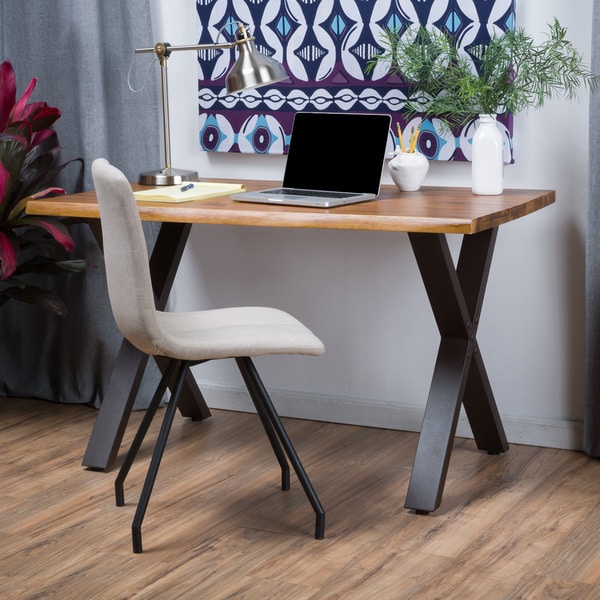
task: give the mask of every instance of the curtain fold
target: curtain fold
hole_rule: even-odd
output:
[[[596,93],[591,95],[589,135],[590,151],[589,158],[590,162],[589,169],[590,173],[586,245],[586,275],[585,388],[584,437],[584,451],[591,456],[600,458],[600,94]],[[600,73],[600,0],[595,0],[593,10],[592,68],[594,73]]]
[[[83,171],[75,164],[66,168],[58,183],[69,193],[92,189],[90,165],[96,157],[104,157],[119,167],[133,181],[139,172],[159,166],[161,144],[159,97],[155,69],[146,70],[148,81],[142,93],[133,93],[128,85],[128,71],[132,62],[134,48],[154,44],[149,2],[144,0],[3,0],[0,4],[0,61],[10,60],[15,70],[18,84],[17,95],[21,94],[32,77],[39,79],[32,99],[58,107],[63,114],[55,125],[61,146],[61,163],[80,156],[86,163]],[[102,254],[88,226],[81,224],[70,227],[76,242],[75,255],[89,258],[95,266],[83,274],[76,274],[40,282],[58,289],[69,308],[69,315],[64,319],[50,315],[37,307],[11,301],[0,309],[0,395],[36,398],[53,401],[99,405],[122,338],[114,322],[108,301]],[[151,361],[135,406],[139,408],[147,404],[159,372]],[[155,229],[147,228],[150,246]],[[136,60],[134,73],[140,73],[141,67]]]

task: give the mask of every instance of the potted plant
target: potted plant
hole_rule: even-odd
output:
[[[74,242],[63,222],[55,217],[43,218],[28,216],[25,211],[27,200],[53,194],[65,194],[64,189],[50,185],[58,173],[73,161],[58,165],[59,145],[57,135],[51,126],[60,116],[60,111],[44,102],[29,102],[37,80],[33,78],[23,94],[17,100],[15,72],[10,62],[5,60],[0,66],[0,306],[13,299],[38,305],[55,314],[62,316],[67,314],[66,304],[56,293],[33,284],[28,276],[35,273],[55,274],[84,271],[90,264],[85,259],[69,259],[67,254],[74,249]]]
[[[541,108],[546,100],[559,94],[571,101],[583,86],[595,91],[599,80],[585,64],[581,55],[566,37],[566,29],[556,20],[549,26],[546,39],[538,44],[521,28],[493,35],[488,43],[461,50],[453,36],[442,31],[421,29],[402,35],[398,30],[384,30],[382,34],[383,52],[373,56],[367,64],[368,73],[378,68],[399,76],[408,89],[407,115],[421,115],[423,119],[439,118],[450,128],[462,126],[477,119],[492,125],[484,127],[482,151],[478,153],[478,135],[476,131],[473,142],[473,175],[476,180],[495,180],[494,192],[482,191],[478,193],[501,193],[502,153],[502,139],[494,134],[496,116],[517,113],[530,108]],[[488,172],[488,162],[494,160],[493,170]]]

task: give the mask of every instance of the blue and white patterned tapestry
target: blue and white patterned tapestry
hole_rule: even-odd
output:
[[[456,36],[462,49],[488,41],[491,34],[514,28],[515,0],[196,0],[200,26],[199,44],[223,40],[218,33],[231,20],[247,23],[258,50],[282,62],[291,78],[287,81],[233,95],[225,94],[225,77],[238,55],[233,51],[225,52],[213,50],[199,52],[199,86],[200,146],[205,151],[286,154],[294,114],[299,111],[342,111],[387,113],[407,131],[416,123],[407,122],[402,114],[406,91],[395,78],[383,73],[364,74],[365,66],[372,55],[380,52],[380,33],[383,27],[405,29],[421,25],[448,31]],[[457,132],[447,133],[435,119],[422,124],[418,149],[432,160],[469,160],[471,153],[472,124]],[[512,117],[499,119],[504,130],[507,163],[512,160]],[[397,143],[397,131],[391,130],[388,150],[392,151]]]

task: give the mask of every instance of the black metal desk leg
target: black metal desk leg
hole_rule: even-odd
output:
[[[455,267],[444,234],[408,233],[441,337],[441,340],[408,489],[405,507],[424,513],[436,510],[440,505],[460,408],[463,403],[478,446],[492,453],[506,451],[508,446],[476,339],[476,334],[496,237],[497,228],[464,237],[457,267]]]
[[[420,513],[427,513],[435,510],[440,506],[461,404],[461,399],[464,389],[471,360],[471,344],[466,340],[448,338],[441,341],[418,443],[405,504],[405,508],[414,509]]]
[[[108,470],[114,465],[122,439],[142,378],[148,357],[124,340],[117,356],[105,393],[82,463],[86,467],[97,470]],[[150,266],[157,308],[164,309],[191,229],[191,224],[171,223],[162,223],[150,261]],[[209,417],[210,413],[192,374],[188,371],[180,398],[179,407],[182,414],[196,420]],[[165,367],[164,362],[159,359],[157,363],[162,372]],[[100,228],[91,228],[96,234]]]
[[[496,405],[479,348],[475,346],[465,390],[462,401],[478,449],[493,454],[497,454],[507,451],[509,447],[498,410]]]
[[[478,448],[494,455],[508,450],[508,445],[479,346],[473,347],[473,357],[462,402]],[[474,329],[478,327],[486,287],[498,230],[497,228],[464,237],[457,267],[457,273]],[[472,336],[474,341],[477,333],[473,330]]]
[[[120,445],[148,359],[148,357],[139,351],[127,341],[123,340],[103,398],[101,407],[97,415],[82,463],[86,467],[97,470],[106,470],[113,466],[116,460]]]

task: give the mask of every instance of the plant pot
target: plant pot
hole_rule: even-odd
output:
[[[496,115],[479,115],[478,123],[472,142],[472,190],[475,195],[500,195],[503,191],[503,174],[504,170],[503,153],[503,138],[496,122]]]
[[[397,149],[393,157],[388,164],[388,168],[393,181],[401,191],[417,191],[421,187],[429,168],[429,161],[424,155],[418,152],[399,152]]]

